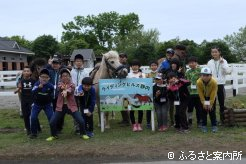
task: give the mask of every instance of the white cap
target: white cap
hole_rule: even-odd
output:
[[[212,74],[212,72],[210,68],[206,67],[205,67],[201,69],[201,74]]]

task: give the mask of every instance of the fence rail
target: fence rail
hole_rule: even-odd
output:
[[[245,88],[246,86],[246,64],[229,64],[230,72],[230,73],[226,75],[226,82],[225,89],[231,89],[233,90],[233,94],[235,97],[238,93],[238,90],[241,88]],[[21,72],[22,71],[0,71],[0,86],[1,88],[8,87],[12,87],[12,88],[16,87],[16,80],[17,74]],[[12,92],[8,91],[0,91],[0,96],[5,96],[14,95],[13,90]],[[150,72],[149,66],[142,66],[141,68],[144,73],[146,73]],[[92,70],[92,68],[85,68],[89,70],[88,71]],[[201,65],[201,67],[204,67],[206,65]]]

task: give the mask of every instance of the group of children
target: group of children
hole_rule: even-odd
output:
[[[158,131],[162,132],[167,130],[169,126],[174,126],[178,132],[184,133],[188,133],[193,121],[192,113],[194,108],[196,109],[196,119],[197,125],[204,133],[208,132],[207,125],[207,115],[209,114],[211,120],[212,130],[213,133],[218,132],[216,114],[216,96],[218,96],[220,107],[220,120],[222,125],[224,120],[223,116],[225,93],[224,87],[225,81],[225,76],[229,71],[227,61],[221,57],[221,50],[217,47],[213,47],[211,50],[212,59],[208,63],[207,67],[200,68],[198,64],[197,58],[192,56],[188,58],[188,64],[189,68],[186,70],[182,64],[180,57],[174,58],[175,54],[175,51],[169,48],[166,52],[167,53],[166,58],[161,64],[159,68],[157,62],[151,62],[150,65],[151,72],[147,74],[142,73],[140,68],[142,64],[137,60],[133,60],[130,65],[132,71],[128,74],[128,78],[153,78],[154,83],[153,90],[153,96],[154,108],[156,113],[158,125]],[[132,131],[142,131],[143,111],[138,111],[138,121],[135,122],[134,111],[130,111],[130,118],[132,125]],[[150,122],[151,120],[150,111],[146,111],[147,128],[150,128]],[[170,117],[170,122],[168,125],[168,112]]]
[[[131,69],[127,77],[130,78],[153,78],[153,95],[154,109],[156,113],[158,125],[158,131],[162,132],[167,130],[169,126],[174,126],[178,132],[188,133],[189,129],[192,124],[192,114],[194,106],[196,110],[196,116],[197,126],[201,128],[204,133],[208,132],[207,125],[207,113],[210,117],[212,126],[212,132],[217,132],[216,107],[216,98],[217,92],[220,105],[221,123],[223,123],[223,117],[225,93],[224,91],[225,75],[228,71],[228,65],[226,60],[222,58],[218,47],[213,47],[211,53],[213,58],[209,61],[207,66],[203,68],[198,67],[197,57],[190,57],[188,60],[189,69],[187,71],[182,64],[182,60],[179,55],[169,48],[166,52],[166,58],[158,68],[158,62],[151,62],[150,65],[151,72],[147,74],[143,73],[140,68],[142,64],[137,60],[133,60],[130,65]],[[15,93],[21,92],[21,107],[26,131],[30,138],[36,138],[40,127],[38,116],[41,110],[44,110],[50,125],[51,136],[45,140],[50,141],[57,139],[60,132],[62,130],[65,114],[69,114],[74,118],[76,129],[83,139],[88,139],[94,136],[93,129],[93,113],[96,99],[96,95],[92,80],[87,72],[83,69],[83,56],[79,54],[75,56],[74,63],[71,73],[69,69],[61,67],[60,61],[56,59],[51,61],[51,65],[41,70],[37,81],[31,78],[32,73],[30,67],[26,66],[23,71],[21,80],[18,83],[17,89]],[[130,110],[130,119],[132,126],[132,131],[142,131],[143,111],[138,110],[138,121],[135,120],[134,110]],[[146,111],[147,128],[150,128],[151,115],[151,111]],[[168,124],[168,114],[170,117],[170,121]]]
[[[51,80],[52,70],[51,68],[55,68],[57,63],[57,59],[54,59],[51,67],[48,66],[40,71],[38,80],[36,81],[31,78],[32,73],[30,67],[26,66],[22,73],[22,77],[19,81],[15,93],[21,92],[21,104],[25,127],[28,136],[32,139],[36,138],[39,130],[40,124],[39,126],[38,116],[41,110],[44,110],[50,125],[51,136],[46,139],[48,141],[58,139],[58,134],[62,125],[58,125],[64,117],[66,113],[71,115],[74,119],[78,125],[80,134],[82,139],[86,140],[94,136],[93,129],[93,111],[94,109],[96,96],[95,95],[95,90],[92,84],[92,79],[86,75],[83,71],[83,56],[79,54],[75,56],[74,64],[75,62],[75,68],[72,69],[72,73],[68,68],[61,68],[56,75],[57,80]],[[55,98],[55,109],[53,104],[53,102]],[[75,79],[78,83],[72,83]]]

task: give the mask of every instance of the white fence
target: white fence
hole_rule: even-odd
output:
[[[230,69],[231,73],[227,75],[226,76],[226,80],[227,82],[225,86],[225,89],[233,89],[233,94],[234,96],[239,93],[238,92],[239,89],[242,88],[246,87],[246,64],[229,64]],[[16,76],[20,71],[0,71],[0,87],[10,87],[15,88],[16,86]],[[14,95],[13,91],[8,91],[0,90],[0,96],[5,96]],[[142,66],[141,68],[144,73],[146,73],[150,72],[149,67],[150,66]],[[201,67],[204,67],[206,65],[201,65]],[[91,68],[88,68],[88,70],[91,70]]]

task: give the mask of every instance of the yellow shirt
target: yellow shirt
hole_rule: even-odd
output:
[[[205,97],[209,97],[210,105],[213,106],[213,104],[214,104],[217,93],[218,88],[216,80],[213,78],[212,77],[206,86],[204,82],[203,82],[201,78],[200,77],[197,81],[197,90],[202,104],[204,104],[205,100]]]

